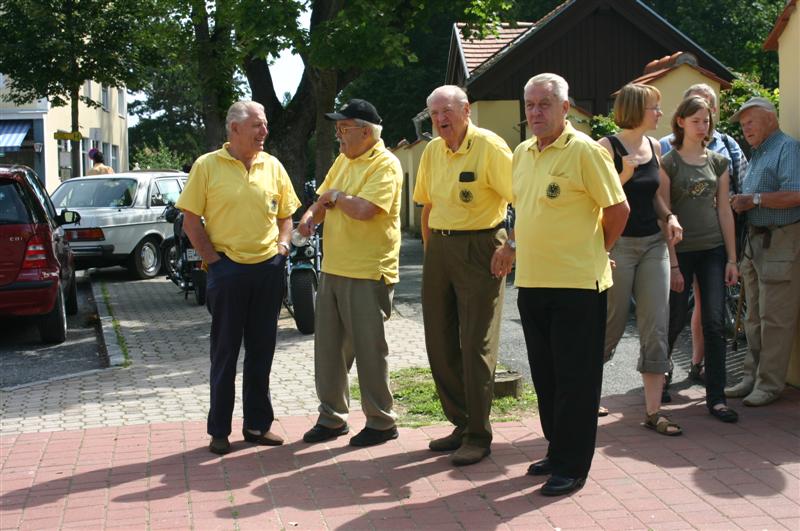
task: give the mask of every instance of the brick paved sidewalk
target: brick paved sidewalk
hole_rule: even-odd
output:
[[[249,446],[234,433],[232,453],[220,459],[208,452],[204,422],[195,421],[2,436],[1,447],[0,529],[433,529],[800,529],[800,392],[790,389],[778,403],[760,410],[738,407],[742,418],[737,425],[725,425],[708,416],[698,398],[683,394],[670,410],[686,431],[683,437],[666,438],[641,428],[639,397],[619,396],[605,401],[613,413],[600,421],[598,449],[586,488],[566,498],[544,498],[537,492],[544,479],[524,476],[528,463],[543,456],[544,442],[537,419],[497,424],[491,457],[473,467],[453,468],[445,455],[427,451],[428,439],[449,432],[447,426],[401,430],[399,439],[367,450],[348,447],[346,436],[328,444],[308,445],[298,441],[314,420],[313,416],[282,417],[274,428],[288,439],[283,447],[269,448]],[[354,412],[351,422],[355,431],[363,425],[363,415]]]

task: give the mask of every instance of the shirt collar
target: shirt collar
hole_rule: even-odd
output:
[[[565,119],[565,126],[562,132],[557,139],[545,148],[546,149],[552,147],[558,149],[562,149],[566,147],[576,132],[570,121]],[[528,148],[530,150],[536,149],[538,152],[538,138],[534,138]]]
[[[449,153],[460,154],[465,154],[469,152],[473,144],[476,133],[476,129],[474,125],[471,121],[471,119],[468,119],[468,123],[467,130],[464,139],[456,152],[452,152],[446,142],[443,141],[443,147],[445,151]]]
[[[357,161],[364,161],[369,160],[373,158],[381,152],[385,150],[385,145],[383,140],[379,139],[377,143],[370,148],[359,156],[350,160]]]
[[[229,153],[229,142],[225,142],[220,150],[218,150],[218,156],[224,159],[241,162],[237,159]],[[266,160],[267,154],[265,151],[260,151],[257,155],[252,164],[262,164]]]
[[[764,140],[764,142],[756,148],[752,148],[754,153],[760,153],[769,148],[773,144],[775,143],[782,133],[780,129],[776,129],[771,135]]]

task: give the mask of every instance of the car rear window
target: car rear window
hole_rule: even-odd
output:
[[[29,210],[26,206],[26,197],[19,184],[13,181],[0,181],[0,225],[17,224],[26,224],[31,223],[31,216]]]
[[[64,182],[52,195],[52,199],[57,208],[102,207],[127,207],[132,205],[136,194],[137,180],[127,178],[109,178],[107,179],[99,179],[68,181]]]

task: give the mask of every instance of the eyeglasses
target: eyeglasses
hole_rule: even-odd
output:
[[[335,126],[335,133],[340,136],[343,136],[348,130],[355,129],[360,129],[366,126],[337,126],[339,125]]]
[[[655,107],[647,107],[644,109],[654,111],[658,113],[662,113],[663,112],[661,107],[657,106]]]

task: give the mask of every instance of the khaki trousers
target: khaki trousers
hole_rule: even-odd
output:
[[[366,417],[366,427],[383,431],[395,425],[396,416],[393,410],[393,400],[389,385],[388,364],[388,346],[385,338],[384,323],[391,315],[393,288],[382,280],[355,279],[322,273],[316,300],[315,323],[315,378],[317,394],[320,401],[318,423],[329,428],[340,427],[347,422],[349,407],[349,390],[348,373],[356,360],[362,407]]]
[[[422,301],[426,346],[433,377],[445,415],[458,429],[463,430],[463,442],[487,448],[493,439],[489,417],[493,393],[494,372],[497,360],[500,321],[503,303],[505,278],[499,279],[492,276],[490,269],[491,259],[496,248],[504,244],[507,238],[505,228],[496,231],[446,236],[433,233],[428,241],[424,259],[423,272]]]
[[[745,330],[748,342],[748,351],[744,360],[743,381],[754,382],[756,389],[771,394],[781,393],[785,385],[786,377],[800,311],[800,222],[772,229],[771,240],[768,249],[763,248],[765,235],[750,233],[750,238],[741,267],[747,303],[747,314],[745,318]]]

